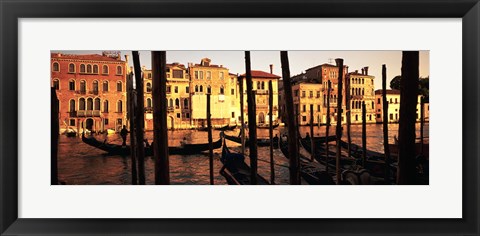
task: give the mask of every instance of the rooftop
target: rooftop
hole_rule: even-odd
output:
[[[252,78],[272,78],[277,79],[281,78],[280,76],[266,72],[257,70],[252,70],[251,73]],[[245,78],[246,76],[246,74],[243,74],[238,77]]]
[[[51,58],[71,59],[78,60],[84,60],[103,61],[113,61],[118,62],[123,60],[120,59],[120,55],[117,56],[119,57],[107,56],[96,54],[81,54],[83,55],[77,54],[67,54],[55,53],[51,53]]]
[[[387,89],[386,92],[386,94],[396,95],[400,95],[400,90],[391,90]],[[382,89],[378,89],[380,90],[376,90],[375,93],[377,95],[381,95],[382,93]]]

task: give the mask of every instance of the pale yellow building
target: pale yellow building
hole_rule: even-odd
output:
[[[322,84],[315,81],[304,81],[297,83],[292,86],[294,109],[294,111],[297,116],[298,121],[299,125],[310,125],[310,106],[313,105],[313,123],[316,124],[321,123],[322,115],[322,108],[323,100],[321,92]]]
[[[398,123],[400,116],[400,90],[387,90],[386,93],[388,104],[388,123]],[[383,123],[383,109],[382,90],[375,90],[375,98],[376,120],[377,123]],[[420,105],[421,107],[421,96],[419,95],[417,99],[417,105],[416,112],[417,110],[416,118],[416,122],[420,122],[421,118],[420,114],[421,110]],[[429,105],[427,102],[424,107],[424,116],[426,121],[430,120],[429,119]]]
[[[262,71],[256,70],[252,70],[251,73],[252,77],[253,89],[255,95],[256,107],[256,121],[258,125],[268,124],[269,118],[269,81],[272,81],[273,96],[272,119],[274,124],[278,122],[279,109],[278,104],[278,82],[281,77],[277,75],[270,73]],[[248,111],[247,95],[246,91],[247,91],[246,79],[245,74],[238,77],[243,80],[244,100],[244,108],[245,121],[247,121]]]
[[[368,67],[364,67],[366,68],[362,68],[362,74],[357,71],[346,74],[346,80],[349,80],[350,84],[350,99],[351,121],[352,124],[358,123],[362,123],[362,103],[365,102],[366,108],[366,123],[376,123],[375,113],[375,103],[374,76],[368,74]]]

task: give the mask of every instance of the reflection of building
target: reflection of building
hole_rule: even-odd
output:
[[[374,98],[375,100],[374,83],[374,76],[368,74],[368,67],[364,67],[366,68],[362,68],[362,74],[357,71],[346,74],[346,80],[350,80],[350,95],[351,123],[362,123],[362,103],[365,102],[366,108],[366,123],[373,123],[376,121],[375,116],[375,105]]]
[[[400,112],[399,114],[400,108],[400,90],[387,90],[386,93],[388,105],[388,123],[397,123],[399,120]],[[376,118],[376,122],[379,123],[383,122],[383,109],[382,90],[375,90],[375,100]],[[421,118],[420,114],[421,98],[420,94],[417,99],[417,106],[416,110],[417,112],[416,117],[418,123]],[[430,120],[429,119],[429,105],[427,102],[424,107],[424,116],[426,121]]]
[[[271,73],[256,70],[251,71],[253,91],[255,95],[256,107],[256,118],[257,124],[261,124],[268,123],[269,119],[269,81],[272,81],[273,97],[273,106],[272,110],[273,114],[272,119],[274,123],[279,122],[277,121],[278,115],[278,80],[282,77],[272,74],[273,68],[271,64]],[[239,77],[243,79],[244,99],[244,107],[245,121],[247,121],[248,112],[247,93],[246,94],[247,88],[245,74],[244,74]]]
[[[103,131],[107,129],[114,129],[118,131],[125,122],[126,94],[125,81],[126,62],[121,60],[120,52],[104,52],[103,55],[92,54],[88,55],[71,55],[56,53],[51,53],[51,85],[57,89],[57,96],[59,100],[60,112],[60,131],[63,132],[67,129],[71,129],[82,132],[82,126],[91,131]]]
[[[236,85],[235,76],[231,76],[228,69],[220,65],[211,64],[211,60],[207,58],[203,58],[200,64],[189,63],[188,74],[189,72],[190,81],[191,107],[193,108],[191,114],[191,122],[194,127],[201,127],[207,125],[206,106],[207,98],[206,94],[211,94],[210,98],[211,110],[211,117],[212,125],[223,125],[236,122],[237,114],[232,114],[231,107],[232,102],[235,98],[235,96],[231,96],[232,90],[236,95]]]
[[[184,65],[178,63],[166,64],[167,84],[166,90],[167,102],[167,127],[170,129],[185,129],[190,128],[191,112],[190,92],[189,77],[187,73],[187,70]],[[144,104],[146,113],[145,118],[145,130],[153,130],[153,120],[152,81],[152,71],[143,68],[144,78],[144,87],[145,99]]]

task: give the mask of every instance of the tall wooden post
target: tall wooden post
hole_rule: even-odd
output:
[[[210,93],[207,93],[207,104],[206,108],[207,122],[208,133],[209,153],[209,159],[210,179],[210,184],[213,185],[214,185],[214,180],[213,161],[213,146],[212,141],[213,143],[212,136],[212,132],[211,115],[211,111],[210,97]]]
[[[251,75],[251,71],[250,52],[245,50],[246,75],[247,94],[248,112],[249,139],[249,150],[251,170],[251,184],[256,186],[257,182],[257,144],[256,123],[256,111],[255,96],[253,93],[253,84]]]
[[[367,150],[366,145],[367,145],[366,131],[366,105],[364,100],[362,103],[362,145],[363,149],[362,156],[362,165],[365,169],[366,159],[366,154]]]
[[[326,137],[327,139],[325,145],[326,143],[326,151],[325,155],[326,161],[325,159],[326,165],[326,171],[328,174],[328,170],[329,164],[328,166],[329,156],[329,143],[328,136],[329,138],[330,120],[330,100],[331,82],[332,81],[328,80],[327,91],[327,112],[326,121]]]
[[[295,124],[295,117],[293,103],[292,88],[290,78],[290,73],[288,55],[288,51],[281,51],[280,55],[281,57],[282,73],[284,89],[285,97],[286,110],[286,114],[288,130],[288,150],[290,155],[289,159],[290,169],[290,184],[295,185],[300,185],[300,170],[298,150],[298,139]]]
[[[383,140],[384,144],[385,162],[385,179],[386,183],[390,183],[390,162],[391,162],[388,139],[388,103],[386,93],[386,88],[387,84],[386,79],[387,81],[386,70],[386,66],[384,63],[382,66],[382,103],[383,117],[382,121],[383,125]]]
[[[343,83],[343,59],[338,58],[336,59],[335,59],[338,69],[338,75],[337,106],[337,114],[336,137],[336,178],[337,184],[340,184],[341,176],[340,168],[341,148],[342,126],[342,113],[343,87],[342,89]]]
[[[155,167],[155,184],[160,185],[166,185],[170,184],[169,171],[168,135],[167,120],[167,109],[166,86],[167,81],[166,68],[166,51],[152,51],[152,78],[153,120],[154,136],[153,147]]]
[[[269,123],[270,127],[269,128],[270,148],[270,170],[271,174],[270,183],[274,185],[275,179],[274,161],[273,154],[273,95],[274,97],[273,90],[273,84],[271,79],[269,82]]]
[[[139,179],[138,180],[140,185],[145,185],[145,172],[144,149],[143,143],[144,141],[144,92],[143,79],[142,72],[139,59],[139,55],[138,51],[132,51],[133,57],[135,75],[137,104],[135,124],[136,135],[137,153],[136,153],[138,160]]]
[[[400,87],[400,107],[399,130],[399,147],[397,184],[415,184],[416,180],[416,164],[415,131],[416,113],[419,79],[419,51],[404,51],[402,54],[402,63]]]
[[[56,94],[56,90],[53,86],[51,89],[51,126],[52,124],[51,133],[51,185],[58,185],[58,155],[59,133],[59,102]]]
[[[351,105],[350,86],[351,80],[350,82],[350,77],[347,79],[346,77],[345,82],[346,82],[345,87],[346,99],[345,97],[346,103],[346,113],[347,133],[347,139],[348,145],[347,150],[348,156],[350,159],[351,153]]]
[[[425,99],[422,95],[421,99],[420,108],[421,115],[420,113],[420,139],[421,151],[421,155],[424,155],[424,125],[425,119],[424,115],[425,103]]]
[[[312,104],[310,104],[310,129],[311,139],[310,137],[311,145],[311,157],[310,161],[314,162],[315,150],[314,133],[313,125],[314,121],[314,111],[313,109],[314,105]]]
[[[135,105],[135,96],[133,88],[133,73],[130,73],[127,78],[127,99],[128,111],[128,115],[130,130],[130,146],[131,166],[132,182],[133,186],[138,184],[138,179],[136,153],[136,144],[135,140],[136,136],[135,127],[135,112],[134,112],[136,108]]]
[[[240,98],[240,102],[241,112],[240,110],[241,118],[241,133],[242,151],[242,155],[245,155],[245,130],[244,107],[244,94],[243,81],[243,77],[238,77],[239,81]]]

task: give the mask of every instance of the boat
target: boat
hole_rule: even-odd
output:
[[[308,184],[313,185],[334,185],[335,183],[330,175],[326,172],[324,167],[319,165],[318,163],[308,161],[308,159],[299,152],[300,160],[300,175]],[[291,158],[288,151],[288,144],[285,140],[281,140],[279,145],[282,152],[287,159]]]
[[[245,162],[245,158],[242,154],[233,152],[230,151],[227,146],[225,140],[223,142],[222,155],[220,160],[224,164],[220,171],[220,174],[225,177],[229,185],[251,185],[251,169]],[[257,175],[257,185],[268,185],[269,183],[267,180],[258,174]]]
[[[257,146],[262,147],[270,146],[270,139],[266,138],[266,139],[259,138],[261,139],[257,139]],[[228,135],[224,134],[225,139],[241,144],[241,137]],[[275,137],[274,140],[273,144],[274,148],[278,148],[278,141],[275,141]],[[245,145],[248,146],[249,144],[248,138],[245,138]]]
[[[105,141],[103,142],[99,141],[92,136],[86,137],[82,133],[82,141],[90,146],[95,147],[106,152],[110,155],[130,155],[130,146],[124,146],[116,144],[110,144]],[[204,143],[202,144],[185,144],[181,146],[177,147],[169,147],[169,155],[192,155],[201,153],[201,152],[209,150],[209,143]],[[144,148],[145,152],[145,156],[153,156],[153,149],[151,145],[146,145],[148,146]],[[216,141],[212,143],[213,149],[219,149],[222,145],[221,138]]]
[[[326,154],[325,156],[326,151],[325,146],[323,141],[323,143],[319,141],[320,142],[315,142],[315,153],[314,157],[319,163],[326,164]],[[357,164],[356,162],[357,160],[353,158],[349,158],[345,156],[342,155],[340,160],[340,164],[342,168],[347,167],[347,169],[351,166],[356,166]],[[301,144],[306,151],[311,154],[311,143],[310,139],[305,138],[301,138],[300,141]],[[329,152],[329,158],[328,163],[329,167],[334,167],[335,169],[336,161],[336,152],[330,151]],[[324,140],[330,139],[330,137],[329,137]]]
[[[227,125],[219,127],[213,127],[214,131],[215,130],[225,131],[228,130],[229,126],[229,124],[227,124]],[[208,131],[208,128],[207,129]]]
[[[270,125],[268,124],[257,124],[257,128],[262,129],[269,129],[270,127]],[[275,124],[271,127],[274,129],[278,127],[279,126],[278,122],[277,124]]]
[[[225,130],[231,131],[235,130],[237,126],[237,124],[233,125],[235,126],[227,126],[229,127]]]
[[[65,135],[68,137],[76,137],[77,133],[75,130],[71,129],[67,129],[65,132]]]

